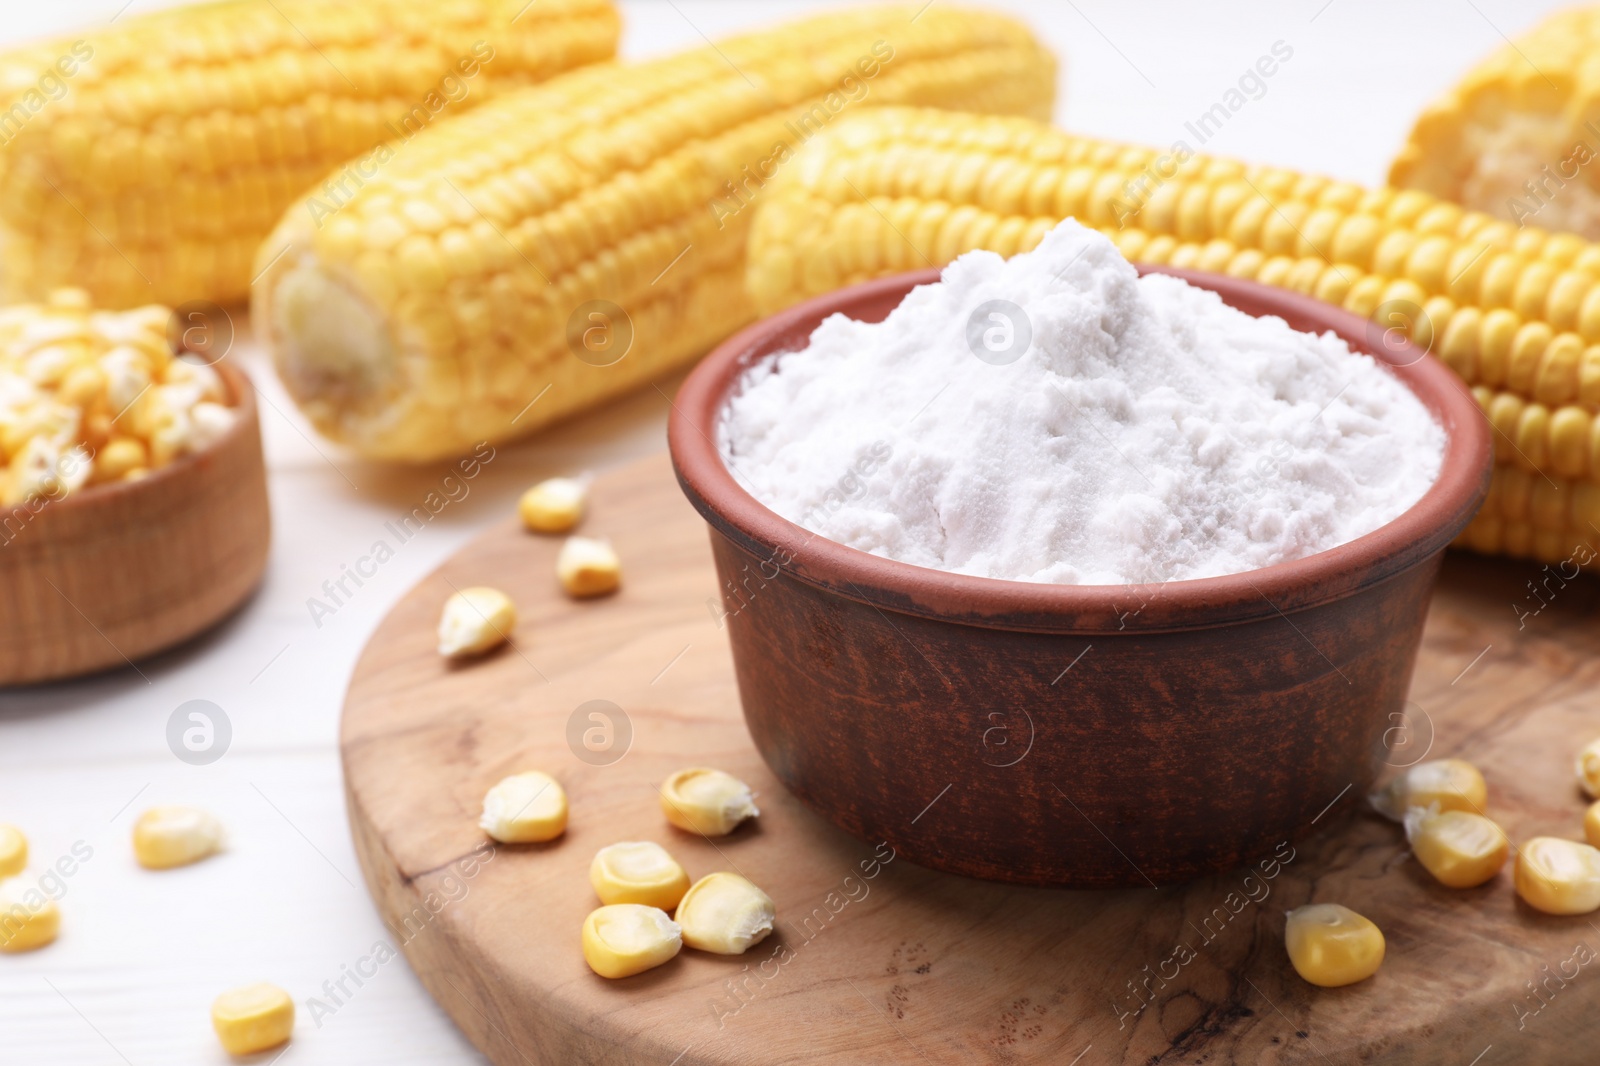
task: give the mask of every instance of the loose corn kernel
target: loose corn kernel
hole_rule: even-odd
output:
[[[1576,762],[1576,772],[1580,785],[1590,797],[1600,798],[1600,738],[1597,738],[1581,750]]]
[[[561,785],[549,775],[539,771],[530,771],[507,777],[491,788],[485,795],[480,827],[495,840],[505,843],[535,843],[553,840],[564,832],[568,817],[567,797]]]
[[[261,983],[225,992],[214,1001],[211,1012],[213,1027],[224,1049],[232,1055],[247,1055],[269,1050],[285,1043],[291,1038],[295,1016],[295,1005],[286,991],[270,983]]]
[[[620,584],[621,573],[620,560],[608,541],[590,537],[572,536],[563,543],[556,562],[557,575],[562,586],[569,595],[576,597],[589,597],[602,595],[614,591]]]
[[[1600,848],[1600,801],[1596,801],[1587,809],[1584,821],[1585,835],[1589,843],[1593,846]]]
[[[691,884],[686,871],[662,846],[653,842],[624,842],[608,846],[597,852],[591,864],[590,879],[596,894],[604,904],[636,904],[668,910],[676,908]]]
[[[582,927],[582,946],[585,959],[595,974],[612,979],[627,977],[656,967],[676,957],[685,942],[679,925],[661,909],[637,903],[620,903],[602,906],[589,914]]]
[[[1487,786],[1476,766],[1459,759],[1442,759],[1417,764],[1409,768],[1382,790],[1368,798],[1378,812],[1395,821],[1402,821],[1407,809],[1437,804],[1441,811],[1458,810],[1479,813],[1487,804]]]
[[[194,808],[179,806],[163,806],[146,810],[135,823],[133,831],[134,854],[140,865],[149,869],[166,869],[192,864],[213,855],[220,849],[223,838],[223,827],[219,821],[206,812]]]
[[[516,607],[505,593],[491,587],[470,587],[454,593],[445,603],[438,629],[438,653],[447,658],[461,658],[483,654],[507,641],[516,623]]]
[[[96,456],[94,462],[94,476],[100,480],[117,480],[135,469],[147,468],[148,458],[144,444],[134,437],[112,437]]]
[[[1514,873],[1516,892],[1531,906],[1546,913],[1558,915],[1586,914],[1600,908],[1600,848],[1560,838],[1539,837],[1528,841],[1518,850]]]
[[[690,768],[673,773],[661,786],[661,807],[668,821],[678,828],[708,836],[722,836],[728,834],[744,820],[758,815],[749,786],[731,775],[720,770],[705,768]]]
[[[564,533],[574,528],[584,515],[588,487],[581,479],[558,477],[542,481],[525,492],[519,500],[519,513],[526,528],[530,531],[544,533]]]
[[[674,917],[681,929],[684,944],[695,949],[725,955],[739,955],[772,932],[776,908],[770,897],[747,879],[737,874],[723,871],[705,876],[691,886],[678,906]]]
[[[1297,973],[1308,982],[1323,987],[1339,987],[1366,979],[1377,971],[1385,955],[1385,939],[1380,929],[1367,918],[1339,904],[1312,904],[1296,908],[1288,913],[1285,936],[1287,952]]]
[[[0,952],[15,953],[30,951],[47,945],[57,938],[60,926],[60,913],[57,904],[36,889],[24,890],[14,882],[0,884]]]
[[[1479,814],[1456,810],[1441,812],[1435,805],[1427,808],[1412,807],[1405,814],[1404,821],[1407,838],[1417,859],[1440,883],[1452,888],[1467,888],[1482,884],[1494,877],[1504,865],[1509,852],[1509,841],[1501,828],[1491,820]]]
[[[0,880],[17,875],[25,869],[28,857],[28,843],[24,834],[14,826],[0,824]]]

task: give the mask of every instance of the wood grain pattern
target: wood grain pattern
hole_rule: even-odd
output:
[[[25,505],[0,514],[0,685],[54,680],[121,666],[194,637],[232,613],[261,581],[270,543],[270,521],[258,413],[253,389],[244,374],[225,362],[215,364],[239,413],[234,425],[222,438],[202,453],[186,456],[140,480],[93,487],[34,508]]]
[[[1541,916],[1515,899],[1508,871],[1483,888],[1443,890],[1410,859],[1399,829],[1369,813],[1331,814],[1323,834],[1233,873],[1158,890],[1072,891],[1010,887],[939,874],[890,858],[826,825],[785,792],[754,751],[738,710],[727,643],[706,603],[716,594],[705,528],[680,496],[664,455],[600,479],[586,530],[613,538],[627,567],[620,595],[580,605],[560,596],[552,571],[558,540],[529,536],[511,521],[490,531],[406,596],[377,630],[356,669],[347,698],[341,738],[356,845],[374,898],[423,982],[496,1064],[1007,1063],[1587,1063],[1600,973],[1573,960],[1600,955],[1600,929],[1588,919]],[[1483,767],[1495,816],[1517,842],[1537,834],[1579,835],[1583,804],[1570,771],[1572,751],[1600,731],[1600,587],[1588,578],[1556,589],[1549,607],[1518,620],[1535,566],[1461,556],[1448,559],[1415,677],[1410,735],[1395,734],[1394,762],[1460,754]],[[579,925],[593,905],[586,868],[597,848],[624,838],[662,841],[697,875],[732,867],[766,888],[778,903],[779,933],[740,959],[686,952],[663,968],[617,983],[594,977],[579,955]],[[1282,948],[1283,910],[1310,901],[1342,901],[1374,919],[1388,936],[1389,957],[1377,977],[1348,989],[1316,990],[1295,977]],[[552,845],[487,849],[475,823],[484,790],[504,773],[542,767],[565,782],[574,812],[567,836]],[[715,844],[671,830],[658,813],[654,784],[688,764],[720,765],[759,790],[760,821]],[[438,610],[453,586],[490,582],[507,590],[522,608],[514,646],[466,667],[447,667],[432,652]],[[610,766],[581,761],[566,740],[573,710],[593,699],[613,700],[632,721],[632,747]],[[921,819],[938,819],[940,796],[927,796]]]

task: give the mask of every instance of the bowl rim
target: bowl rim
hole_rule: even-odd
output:
[[[134,481],[117,481],[88,486],[53,500],[47,500],[45,507],[53,511],[84,508],[117,500],[128,495],[154,489],[170,481],[184,476],[215,452],[230,445],[240,434],[252,432],[258,418],[255,388],[248,375],[242,370],[229,364],[224,356],[208,365],[217,372],[233,401],[228,406],[238,414],[222,435],[201,451],[185,453],[173,461]],[[174,353],[173,359],[181,358],[183,353]]]
[[[940,269],[929,269],[885,277],[817,297],[759,321],[717,346],[688,376],[672,405],[668,427],[669,452],[682,490],[713,530],[760,560],[758,582],[774,580],[780,572],[808,586],[899,614],[991,628],[1036,632],[1120,633],[1192,630],[1282,616],[1355,594],[1438,556],[1468,524],[1487,495],[1493,464],[1491,427],[1466,385],[1437,358],[1410,343],[1373,345],[1370,320],[1308,296],[1234,277],[1135,262],[1139,272],[1170,275],[1216,292],[1229,304],[1255,304],[1269,313],[1337,334],[1356,351],[1370,354],[1406,385],[1445,428],[1447,440],[1439,476],[1423,496],[1398,517],[1361,537],[1303,558],[1237,574],[1126,585],[1071,585],[1020,581],[954,573],[878,556],[825,538],[779,516],[744,489],[723,460],[717,441],[723,407],[746,369],[779,353],[797,350],[825,316],[898,301],[919,285],[939,280]]]

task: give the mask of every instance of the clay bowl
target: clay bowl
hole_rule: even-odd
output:
[[[1210,289],[1246,313],[1278,315],[1300,330],[1331,331],[1383,360],[1441,421],[1450,438],[1440,479],[1413,508],[1368,536],[1313,556],[1239,575],[1138,586],[1060,586],[957,575],[885,559],[813,536],[755,501],[732,477],[716,449],[720,411],[745,369],[775,353],[803,348],[816,324],[833,312],[878,322],[916,285],[936,280],[936,270],[883,279],[825,296],[758,323],[715,349],[685,381],[669,424],[669,445],[680,485],[708,524],[745,717],[755,744],[776,775],[813,811],[864,842],[887,842],[915,864],[987,879],[1050,886],[1098,887],[1158,885],[1229,869],[1313,832],[1361,799],[1382,763],[1384,733],[1402,711],[1441,554],[1484,501],[1491,471],[1490,433],[1470,394],[1442,364],[1407,345],[1383,352],[1365,320],[1310,298],[1222,276],[1152,267]]]
[[[268,553],[270,522],[255,392],[244,375],[225,362],[215,364],[240,415],[225,436],[203,452],[186,456],[138,481],[92,487],[43,504],[0,510],[0,684],[8,685],[59,679],[122,666],[200,634],[237,608],[261,580]]]

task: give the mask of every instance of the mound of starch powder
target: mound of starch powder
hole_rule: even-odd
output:
[[[1227,306],[1214,293],[1162,275],[1141,278],[1107,238],[1068,219],[1033,251],[1005,260],[987,251],[963,255],[944,270],[940,282],[919,287],[880,325],[833,315],[816,328],[806,349],[778,355],[747,372],[725,414],[720,447],[742,483],[769,508],[825,538],[906,563],[985,577],[1069,584],[1122,584],[1226,575],[1303,557],[1360,537],[1401,514],[1423,495],[1439,474],[1446,434],[1425,407],[1389,372],[1333,335],[1298,333],[1277,317],[1255,318]]]

